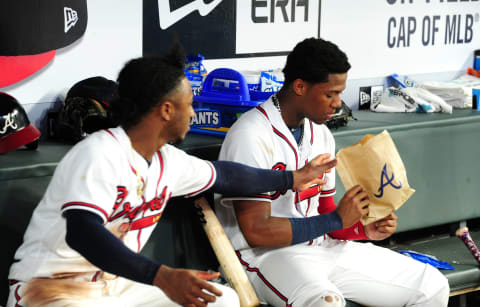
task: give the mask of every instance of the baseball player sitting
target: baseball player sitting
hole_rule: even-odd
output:
[[[239,305],[238,296],[231,288],[208,282],[220,274],[186,269],[175,269],[155,262],[139,254],[159,220],[170,198],[179,195],[192,196],[208,189],[220,193],[232,195],[254,194],[272,190],[300,189],[327,182],[320,177],[337,163],[323,154],[299,171],[285,172],[258,169],[230,162],[210,162],[191,156],[167,143],[184,138],[189,128],[189,121],[193,114],[191,85],[184,75],[184,54],[180,45],[176,45],[168,53],[154,57],[134,59],[125,65],[118,76],[120,99],[111,105],[120,123],[118,127],[96,132],[74,146],[59,163],[43,198],[34,212],[24,237],[24,241],[15,254],[15,261],[10,270],[10,293],[7,306],[179,306],[219,306],[234,307]]]
[[[335,191],[335,174],[333,170],[325,175],[326,183],[303,191],[289,189],[234,198],[225,196],[216,205],[216,211],[260,299],[274,306],[296,306],[301,307],[318,306],[345,306],[345,299],[369,306],[448,306],[449,286],[447,280],[437,269],[387,249],[368,243],[353,242],[353,240],[382,240],[392,235],[397,228],[397,217],[393,214],[377,222],[364,227],[358,220],[368,213],[369,198],[360,185],[348,190],[336,207],[333,198]],[[258,107],[247,112],[231,127],[222,146],[219,160],[235,161],[253,166],[281,171],[300,169],[316,155],[326,153],[335,156],[335,145],[334,138],[324,123],[341,104],[340,95],[346,86],[347,75],[350,65],[346,56],[336,45],[324,40],[311,38],[300,42],[288,56],[284,70],[285,82],[280,91]]]

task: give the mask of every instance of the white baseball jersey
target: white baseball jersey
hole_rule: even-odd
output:
[[[448,281],[439,271],[432,267],[385,248],[379,247],[369,243],[362,243],[332,239],[328,236],[322,236],[312,241],[280,248],[249,247],[238,225],[230,199],[225,198],[216,203],[216,213],[232,243],[242,264],[260,299],[274,306],[324,306],[327,296],[340,298],[325,304],[335,306],[345,306],[345,297],[359,303],[370,306],[446,306],[448,301]],[[317,125],[305,118],[304,133],[299,146],[284,122],[279,112],[270,99],[257,108],[249,111],[236,121],[229,131],[222,147],[219,159],[244,163],[252,166],[282,170],[293,170],[301,168],[308,161],[321,153],[330,153],[334,158],[335,150],[333,136],[325,125]],[[333,169],[326,177],[327,183],[320,188],[315,187],[300,193],[292,191],[275,191],[242,199],[258,200],[271,202],[271,215],[276,217],[297,218],[318,215],[317,210],[319,197],[335,194],[335,173]]]
[[[299,146],[283,120],[280,113],[270,99],[260,106],[245,113],[230,129],[225,139],[220,153],[219,160],[229,160],[246,164],[255,167],[279,170],[296,170],[301,168],[310,160],[322,153],[330,153],[334,158],[335,148],[333,136],[325,125],[318,125],[305,118],[303,134]],[[276,191],[255,195],[249,198],[244,197],[240,198],[271,202],[271,215],[277,217],[297,218],[317,215],[318,198],[322,196],[329,196],[335,194],[335,170],[326,174],[327,183],[322,186],[315,186],[306,191],[298,192],[292,190],[284,191]],[[236,250],[248,248],[248,244],[239,228],[231,202],[232,198],[221,199],[221,205],[217,203],[216,212]]]
[[[90,211],[101,217],[106,228],[123,241],[133,251],[140,252],[154,229],[162,214],[169,199],[174,196],[197,194],[209,188],[215,181],[216,173],[211,163],[189,155],[170,145],[165,145],[155,153],[150,164],[132,148],[129,138],[121,127],[97,132],[93,134],[73,147],[65,156],[59,164],[43,198],[34,212],[24,237],[24,243],[20,246],[15,255],[17,262],[12,265],[9,276],[11,280],[27,281],[35,277],[54,277],[64,273],[85,273],[91,280],[95,280],[100,270],[67,245],[65,240],[66,230],[66,221],[62,214],[69,209],[78,209]]]

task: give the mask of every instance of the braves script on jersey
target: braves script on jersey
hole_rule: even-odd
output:
[[[222,147],[219,158],[221,160],[229,160],[247,164],[255,167],[279,170],[295,170],[301,168],[320,153],[330,153],[334,158],[335,146],[333,137],[326,126],[315,124],[305,118],[303,136],[299,146],[277,110],[270,99],[263,104],[245,114],[231,127]],[[327,182],[324,186],[314,186],[305,191],[299,192],[290,190],[286,191],[277,191],[253,196],[249,199],[271,202],[271,215],[277,217],[297,218],[317,215],[318,197],[323,196],[329,196],[335,194],[335,173],[332,169],[332,172],[325,174]],[[244,249],[249,247],[238,226],[231,203],[232,198],[222,200],[222,205],[217,205],[217,213],[235,249]]]
[[[87,210],[99,215],[103,219],[105,227],[122,240],[132,251],[139,252],[145,244],[160,218],[169,199],[174,196],[197,194],[207,189],[214,183],[216,174],[211,163],[191,156],[170,145],[165,145],[152,156],[151,165],[132,148],[128,137],[122,127],[96,132],[75,146],[60,162],[45,194],[33,215],[22,245],[16,252],[15,259],[20,260],[12,266],[9,279],[24,281],[37,277],[54,277],[64,273],[84,273],[85,279],[95,281],[100,270],[88,262],[79,254],[68,246],[65,240],[66,230],[66,222],[62,215],[66,210],[75,209]],[[195,174],[195,176],[186,176],[186,174]]]

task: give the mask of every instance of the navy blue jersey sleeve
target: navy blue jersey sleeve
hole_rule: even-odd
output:
[[[214,192],[228,196],[248,196],[260,193],[281,190],[287,190],[293,188],[293,175],[292,171],[278,171],[266,169],[255,168],[239,163],[227,161],[213,161],[212,164],[214,165],[217,175],[216,180],[211,189]]]
[[[91,263],[106,272],[138,282],[146,284],[153,284],[154,279],[160,265],[149,259],[132,251],[127,247],[116,237],[103,226],[102,218],[96,214],[85,210],[72,209],[65,212],[67,227],[66,241],[68,245],[79,253]]]

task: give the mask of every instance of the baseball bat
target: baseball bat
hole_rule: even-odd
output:
[[[206,199],[203,197],[194,201],[195,206],[200,210],[202,217],[202,224],[215,254],[219,262],[228,281],[232,287],[237,293],[239,297],[241,307],[252,307],[259,306],[260,303],[252,286],[244,270],[241,265],[239,260],[222,226]]]
[[[468,248],[476,260],[480,263],[480,252],[478,248],[472,238],[467,227],[461,227],[457,229],[456,234],[465,244]]]

